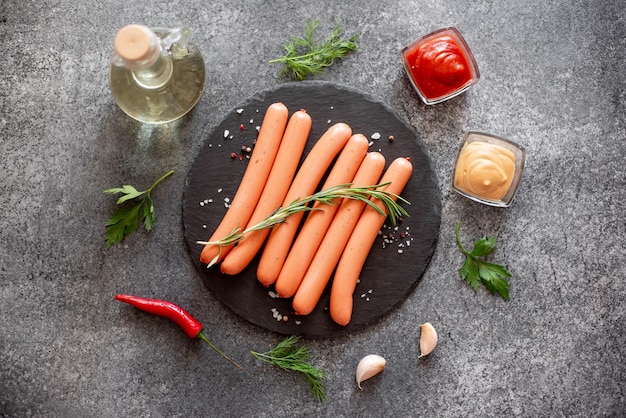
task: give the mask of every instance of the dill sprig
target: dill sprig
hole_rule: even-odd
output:
[[[321,72],[327,67],[333,64],[336,59],[341,59],[351,52],[357,50],[356,40],[359,38],[360,34],[356,34],[346,39],[341,39],[342,29],[337,19],[334,28],[329,39],[321,42],[315,42],[314,37],[315,29],[320,25],[320,21],[316,19],[306,21],[305,33],[304,37],[292,37],[291,41],[283,45],[285,55],[277,59],[269,61],[269,63],[285,63],[278,75],[289,77],[298,80],[303,80],[308,75],[315,75]]]
[[[252,355],[259,360],[275,365],[286,371],[295,371],[301,373],[309,384],[314,396],[321,402],[326,402],[326,391],[323,379],[327,377],[326,372],[314,366],[310,362],[310,353],[307,347],[302,345],[296,346],[301,337],[293,335],[286,338],[269,351],[262,353],[251,351]]]
[[[242,230],[239,226],[225,237],[215,241],[196,241],[200,245],[215,245],[220,247],[220,253],[208,264],[208,268],[216,263],[220,256],[222,247],[233,245],[243,239],[245,235],[253,231],[271,228],[285,221],[290,215],[301,212],[316,210],[316,208],[309,205],[312,201],[330,205],[339,203],[343,199],[352,199],[361,201],[372,207],[383,216],[389,216],[391,224],[395,225],[399,217],[409,216],[406,210],[398,203],[396,199],[406,204],[411,204],[398,195],[379,189],[389,184],[389,182],[371,186],[353,187],[348,183],[339,185],[322,190],[305,198],[297,199],[285,206],[279,208],[259,223]],[[381,209],[373,199],[377,199],[384,204],[385,210]]]

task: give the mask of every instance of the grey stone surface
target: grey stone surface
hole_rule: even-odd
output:
[[[626,219],[623,208],[626,203],[626,7],[622,1],[374,1],[314,2],[216,1],[127,2],[110,0],[20,2],[5,0],[0,4],[0,309],[0,416],[110,417],[129,416],[293,416],[556,417],[624,416],[626,409]],[[308,342],[315,363],[328,371],[328,403],[315,402],[302,378],[254,361],[248,350],[267,350],[281,338],[237,319],[206,290],[187,256],[181,224],[181,200],[186,174],[210,129],[235,105],[253,93],[284,83],[268,60],[282,53],[279,45],[314,16],[326,24],[339,17],[347,32],[361,31],[360,51],[316,78],[359,88],[388,104],[420,132],[434,162],[442,191],[443,214],[438,247],[429,269],[417,288],[400,307],[369,329],[341,338]],[[178,124],[153,128],[129,120],[114,104],[107,86],[107,69],[114,33],[123,25],[134,22],[150,25],[188,24],[207,62],[207,87],[194,113]],[[482,206],[450,192],[449,184],[456,145],[466,130],[478,130],[505,136],[527,147],[527,166],[517,198],[508,210]],[[483,79],[469,93],[442,104],[426,108],[412,91],[399,62],[399,49],[420,35],[451,24],[465,35],[478,61]],[[138,233],[109,250],[104,249],[104,224],[115,204],[102,190],[127,182],[145,186],[170,168],[176,173],[154,192],[158,220],[152,233]],[[457,272],[462,260],[453,240],[456,220],[462,221],[462,239],[467,243],[484,234],[499,237],[493,260],[507,265],[511,273],[511,301],[506,302],[481,290],[476,294],[460,280]],[[157,296],[180,303],[206,323],[208,337],[245,366],[242,373],[168,322],[124,308],[111,298],[118,292]],[[388,369],[358,390],[353,379],[358,359],[371,352],[387,357]],[[418,360],[419,323],[430,321],[439,329],[440,344],[430,357]]]

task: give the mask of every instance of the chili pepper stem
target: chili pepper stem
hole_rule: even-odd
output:
[[[216,352],[222,357],[238,368],[243,371],[244,370],[242,366],[237,363],[232,359],[226,355],[208,340],[202,331],[200,331],[196,337],[202,340],[206,343]]]

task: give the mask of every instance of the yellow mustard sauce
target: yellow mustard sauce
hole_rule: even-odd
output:
[[[463,147],[459,155],[455,172],[454,184],[456,188],[479,198],[491,200],[499,200],[503,198],[511,186],[515,171],[515,156],[512,151],[501,146],[483,142],[469,142]]]

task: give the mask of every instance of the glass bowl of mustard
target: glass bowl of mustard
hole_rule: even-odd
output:
[[[412,85],[424,103],[430,105],[439,103],[461,94],[479,81],[480,76],[477,64],[469,47],[460,32],[455,27],[447,27],[420,37],[402,49],[401,54],[405,71]]]
[[[452,177],[452,189],[464,196],[475,201],[488,205],[500,207],[509,207],[520,183],[525,163],[525,149],[519,145],[506,139],[485,133],[471,131],[466,133],[459,147]]]

